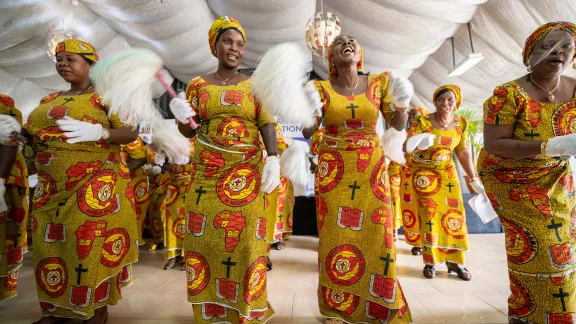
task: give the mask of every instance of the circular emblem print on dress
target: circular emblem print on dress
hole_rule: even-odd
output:
[[[37,176],[38,174],[38,182],[35,188],[33,199],[34,209],[37,209],[45,205],[49,200],[57,191],[56,182],[51,178],[49,174],[43,171],[38,171]]]
[[[362,277],[365,271],[365,261],[359,249],[351,245],[342,245],[333,249],[328,255],[326,259],[326,264],[325,268],[330,279],[336,284],[342,286],[349,286],[359,281]]]
[[[246,205],[253,201],[258,195],[260,191],[260,177],[259,170],[255,165],[249,164],[240,164],[231,168],[223,174],[217,182],[216,186],[217,194],[220,200],[225,204],[232,207],[237,207]]]
[[[560,107],[555,111],[553,115],[552,122],[553,127],[555,136],[561,136],[576,133],[576,102],[572,101]]]
[[[456,209],[448,209],[444,214],[441,220],[442,230],[449,236],[455,239],[461,239],[466,238],[467,232],[464,215],[463,217],[462,212]]]
[[[412,228],[416,225],[417,221],[417,219],[414,213],[410,210],[406,209],[407,210],[403,210],[402,215],[403,226],[406,228]]]
[[[198,253],[194,252],[186,252],[186,269],[187,287],[188,295],[193,296],[199,294],[207,285],[210,279],[210,272],[208,263],[204,257]]]
[[[140,204],[144,204],[148,201],[150,197],[148,193],[148,183],[147,178],[143,178],[136,182],[133,190],[134,190],[135,199],[136,203]]]
[[[499,218],[506,232],[506,252],[508,261],[514,264],[523,264],[528,262],[534,258],[538,250],[538,244],[533,234],[526,229],[511,221],[504,218]]]
[[[267,262],[265,257],[260,257],[250,266],[246,273],[244,281],[244,296],[247,303],[249,303],[262,295],[266,288],[266,282]]]
[[[185,223],[185,219],[184,217],[180,217],[174,221],[172,225],[172,231],[173,235],[179,239],[183,240],[184,238],[185,230],[186,226]]]
[[[536,306],[533,298],[527,288],[514,276],[512,272],[509,272],[509,277],[511,294],[508,299],[509,312],[509,316],[519,317],[523,317],[527,316],[533,312]]]
[[[371,184],[372,190],[375,196],[380,200],[386,203],[391,203],[390,190],[390,184],[388,174],[385,169],[387,169],[384,156],[378,162],[375,167],[372,173],[371,178]]]
[[[63,295],[67,288],[68,278],[67,268],[63,259],[55,257],[43,259],[37,266],[36,271],[36,280],[39,287],[50,297],[55,298]]]
[[[443,162],[447,161],[451,158],[452,154],[452,152],[447,148],[443,147],[439,147],[434,149],[433,149],[430,154],[430,160],[436,161],[439,162]]]
[[[324,287],[322,287],[322,292],[324,303],[335,309],[342,312],[347,315],[349,315],[353,313],[359,305],[360,297],[350,293],[338,291]]]
[[[120,207],[119,202],[119,194],[115,191],[117,176],[113,170],[101,170],[93,175],[91,179],[86,182],[77,192],[78,205],[81,211],[88,216],[99,217],[118,212]]]
[[[343,176],[344,172],[344,164],[343,160],[341,156],[338,152],[323,152],[320,156],[318,163],[318,184],[320,192],[325,193],[330,191],[339,184]]]
[[[4,285],[7,291],[15,291],[17,288],[17,281],[19,272],[18,268],[8,272],[8,274],[5,278],[4,281]]]
[[[170,184],[167,185],[166,191],[165,202],[165,206],[168,207],[172,205],[177,201],[179,194],[179,189],[174,185],[170,183]]]
[[[422,236],[418,233],[411,232],[407,231],[405,231],[405,238],[406,242],[410,243],[414,243],[420,245],[421,237]]]
[[[130,247],[130,239],[129,235],[127,231],[121,228],[118,228],[107,231],[104,242],[102,249],[100,263],[106,266],[111,267],[115,267],[119,266],[122,262],[128,251]]]
[[[441,175],[437,171],[429,169],[420,169],[415,172],[413,176],[413,187],[418,195],[426,197],[435,195],[441,189],[442,183]]]

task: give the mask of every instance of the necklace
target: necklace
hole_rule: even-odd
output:
[[[449,126],[450,120],[447,120],[449,121],[445,123],[441,122],[439,118],[438,117],[437,113],[435,113],[434,116],[436,120],[443,128],[447,128]]]
[[[80,95],[87,91],[88,90],[94,86],[91,84],[89,84],[89,86],[83,90],[75,93],[77,94],[75,95]],[[71,92],[73,92],[72,90],[69,90],[66,92],[69,96]]]
[[[226,82],[235,77],[239,72],[237,70],[236,73],[230,77],[225,79],[223,79],[219,76],[217,72],[215,73],[218,78],[222,81],[222,85],[226,85]]]
[[[345,85],[343,85],[347,90],[351,92],[354,97],[355,95],[355,91],[357,88],[359,84],[359,78],[357,75],[357,79],[356,84],[353,90],[348,87]]]
[[[531,81],[541,89],[544,91],[548,92],[548,100],[552,102],[553,100],[554,102],[555,97],[553,93],[556,91],[560,83],[561,79],[560,77],[558,80],[558,82],[555,88],[551,91],[546,90],[535,81],[533,80],[532,75],[531,73],[530,76]]]

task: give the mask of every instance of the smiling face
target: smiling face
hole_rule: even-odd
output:
[[[360,54],[359,45],[357,41],[352,37],[343,35],[339,35],[335,40],[333,44],[332,55],[332,60],[335,66],[344,65],[356,65],[360,59]]]
[[[238,31],[234,29],[228,29],[221,34],[218,39],[216,44],[216,48],[217,56],[219,63],[229,69],[237,69],[242,62],[244,54],[245,44],[242,34]]]
[[[455,94],[450,90],[446,90],[448,91],[444,92],[437,96],[434,102],[437,111],[441,113],[446,113],[450,112],[454,110],[456,105],[456,99]]]
[[[532,70],[534,74],[541,75],[559,75],[566,69],[571,62],[574,54],[574,39],[568,32],[556,30],[551,32],[545,37],[536,43],[530,57],[530,62],[535,62],[532,65]]]
[[[58,73],[66,82],[71,83],[81,83],[85,81],[89,76],[90,69],[90,65],[87,60],[83,57],[81,55],[67,52],[59,52],[56,56],[57,61],[56,64],[56,69]]]

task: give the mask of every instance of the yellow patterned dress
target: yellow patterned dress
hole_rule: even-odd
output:
[[[274,313],[268,302],[266,289],[267,283],[267,239],[266,198],[261,189],[262,152],[259,127],[275,122],[273,116],[262,108],[252,93],[250,82],[245,81],[229,86],[210,85],[200,77],[190,80],[187,89],[187,98],[196,112],[203,137],[197,138],[194,160],[196,171],[193,185],[187,196],[187,225],[185,239],[185,250],[188,300],[193,304],[196,323],[246,323],[265,323]]]
[[[142,166],[131,172],[131,180],[134,193],[138,228],[139,231],[138,236],[138,244],[141,245],[146,244],[142,236],[144,228],[150,198],[149,189],[149,180],[148,173],[143,165]],[[146,154],[147,150],[141,138],[139,136],[138,139],[132,143],[126,145],[126,152],[130,159],[136,160],[145,159],[147,158]]]
[[[293,224],[292,222],[293,218],[292,214],[295,202],[294,189],[290,180],[283,175],[281,175],[281,184],[277,190],[277,196],[276,217],[273,242],[280,242],[289,238],[292,233]],[[281,154],[289,148],[280,126],[278,123],[276,125],[278,152]]]
[[[408,134],[408,138],[423,133],[430,133],[436,135],[434,144],[426,150],[417,150],[408,155],[406,176],[403,180],[411,183],[411,188],[403,196],[403,207],[402,214],[405,233],[407,241],[419,240],[424,247],[422,253],[425,265],[434,265],[448,261],[465,265],[465,252],[469,247],[466,217],[456,168],[453,157],[453,151],[463,149],[467,149],[469,145],[467,128],[468,122],[464,117],[456,116],[454,122],[456,126],[450,130],[441,130],[433,127],[429,116],[418,116]]]
[[[165,215],[165,206],[164,202],[167,194],[167,188],[169,180],[169,175],[164,165],[162,167],[162,173],[149,177],[150,189],[150,200],[148,208],[148,218],[153,239],[158,240],[163,239],[164,229],[163,222]]]
[[[319,147],[319,158],[317,176],[319,193],[316,198],[318,207],[318,223],[320,242],[319,252],[320,274],[318,291],[320,312],[326,317],[339,319],[351,323],[411,323],[411,314],[397,277],[395,248],[393,235],[394,219],[389,180],[380,138],[375,129],[380,110],[389,122],[394,113],[388,86],[388,75],[384,73],[368,77],[368,90],[351,98],[335,93],[329,81],[314,81],[324,103],[323,118],[325,133]]]
[[[28,178],[26,163],[22,151],[18,149],[15,161],[10,171],[9,177],[5,179],[5,183],[6,191],[4,195],[4,199],[8,207],[8,211],[0,212],[0,301],[17,296],[17,281],[20,267],[22,266],[23,255],[27,250],[27,233],[26,228],[28,220],[28,201],[29,197]],[[22,125],[22,117],[21,113],[14,105],[13,99],[0,93],[0,114],[13,116]],[[0,142],[0,146],[19,146],[18,141],[8,141],[6,142]]]
[[[164,239],[165,261],[180,256],[184,257],[184,238],[186,231],[186,221],[187,207],[186,200],[191,196],[189,192],[194,175],[192,160],[187,165],[179,165],[172,163],[168,166],[168,172],[169,178],[167,186],[167,193],[163,205],[163,209],[165,209],[164,222]],[[193,158],[194,150],[194,146],[191,146],[191,155]]]
[[[102,105],[98,95],[91,93],[74,96],[66,96],[54,93],[45,97],[29,117],[26,127],[33,140],[36,153],[35,165],[38,171],[38,182],[34,194],[32,215],[35,277],[40,304],[44,315],[88,319],[94,314],[95,308],[116,304],[120,298],[120,287],[131,280],[130,265],[138,260],[137,249],[138,229],[134,215],[135,207],[129,170],[120,153],[120,146],[104,141],[69,144],[55,121],[66,116],[83,121],[102,124],[103,128],[120,128],[124,126],[117,117],[108,118],[106,107]]]
[[[509,277],[511,293],[508,300],[508,316],[532,323],[576,323],[576,189],[569,162],[556,158],[541,156],[519,159],[504,158],[482,150],[478,161],[478,170],[492,204],[500,219],[505,230]],[[484,108],[484,119],[486,124],[503,125],[514,125],[513,139],[521,140],[545,140],[550,138],[574,133],[574,122],[576,115],[576,98],[560,104],[541,103],[531,99],[518,83],[513,81],[497,87],[491,98],[486,101]]]
[[[401,181],[402,183],[401,172],[403,167],[402,165],[392,161],[388,167],[388,172],[391,191],[392,198],[394,209],[394,228],[398,229],[402,226],[402,222],[401,197]]]

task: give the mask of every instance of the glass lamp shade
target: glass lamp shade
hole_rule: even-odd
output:
[[[306,43],[311,52],[315,55],[324,57],[328,56],[328,51],[331,44],[341,31],[341,27],[339,19],[337,16],[330,12],[319,12],[310,18],[305,27],[305,33]]]

